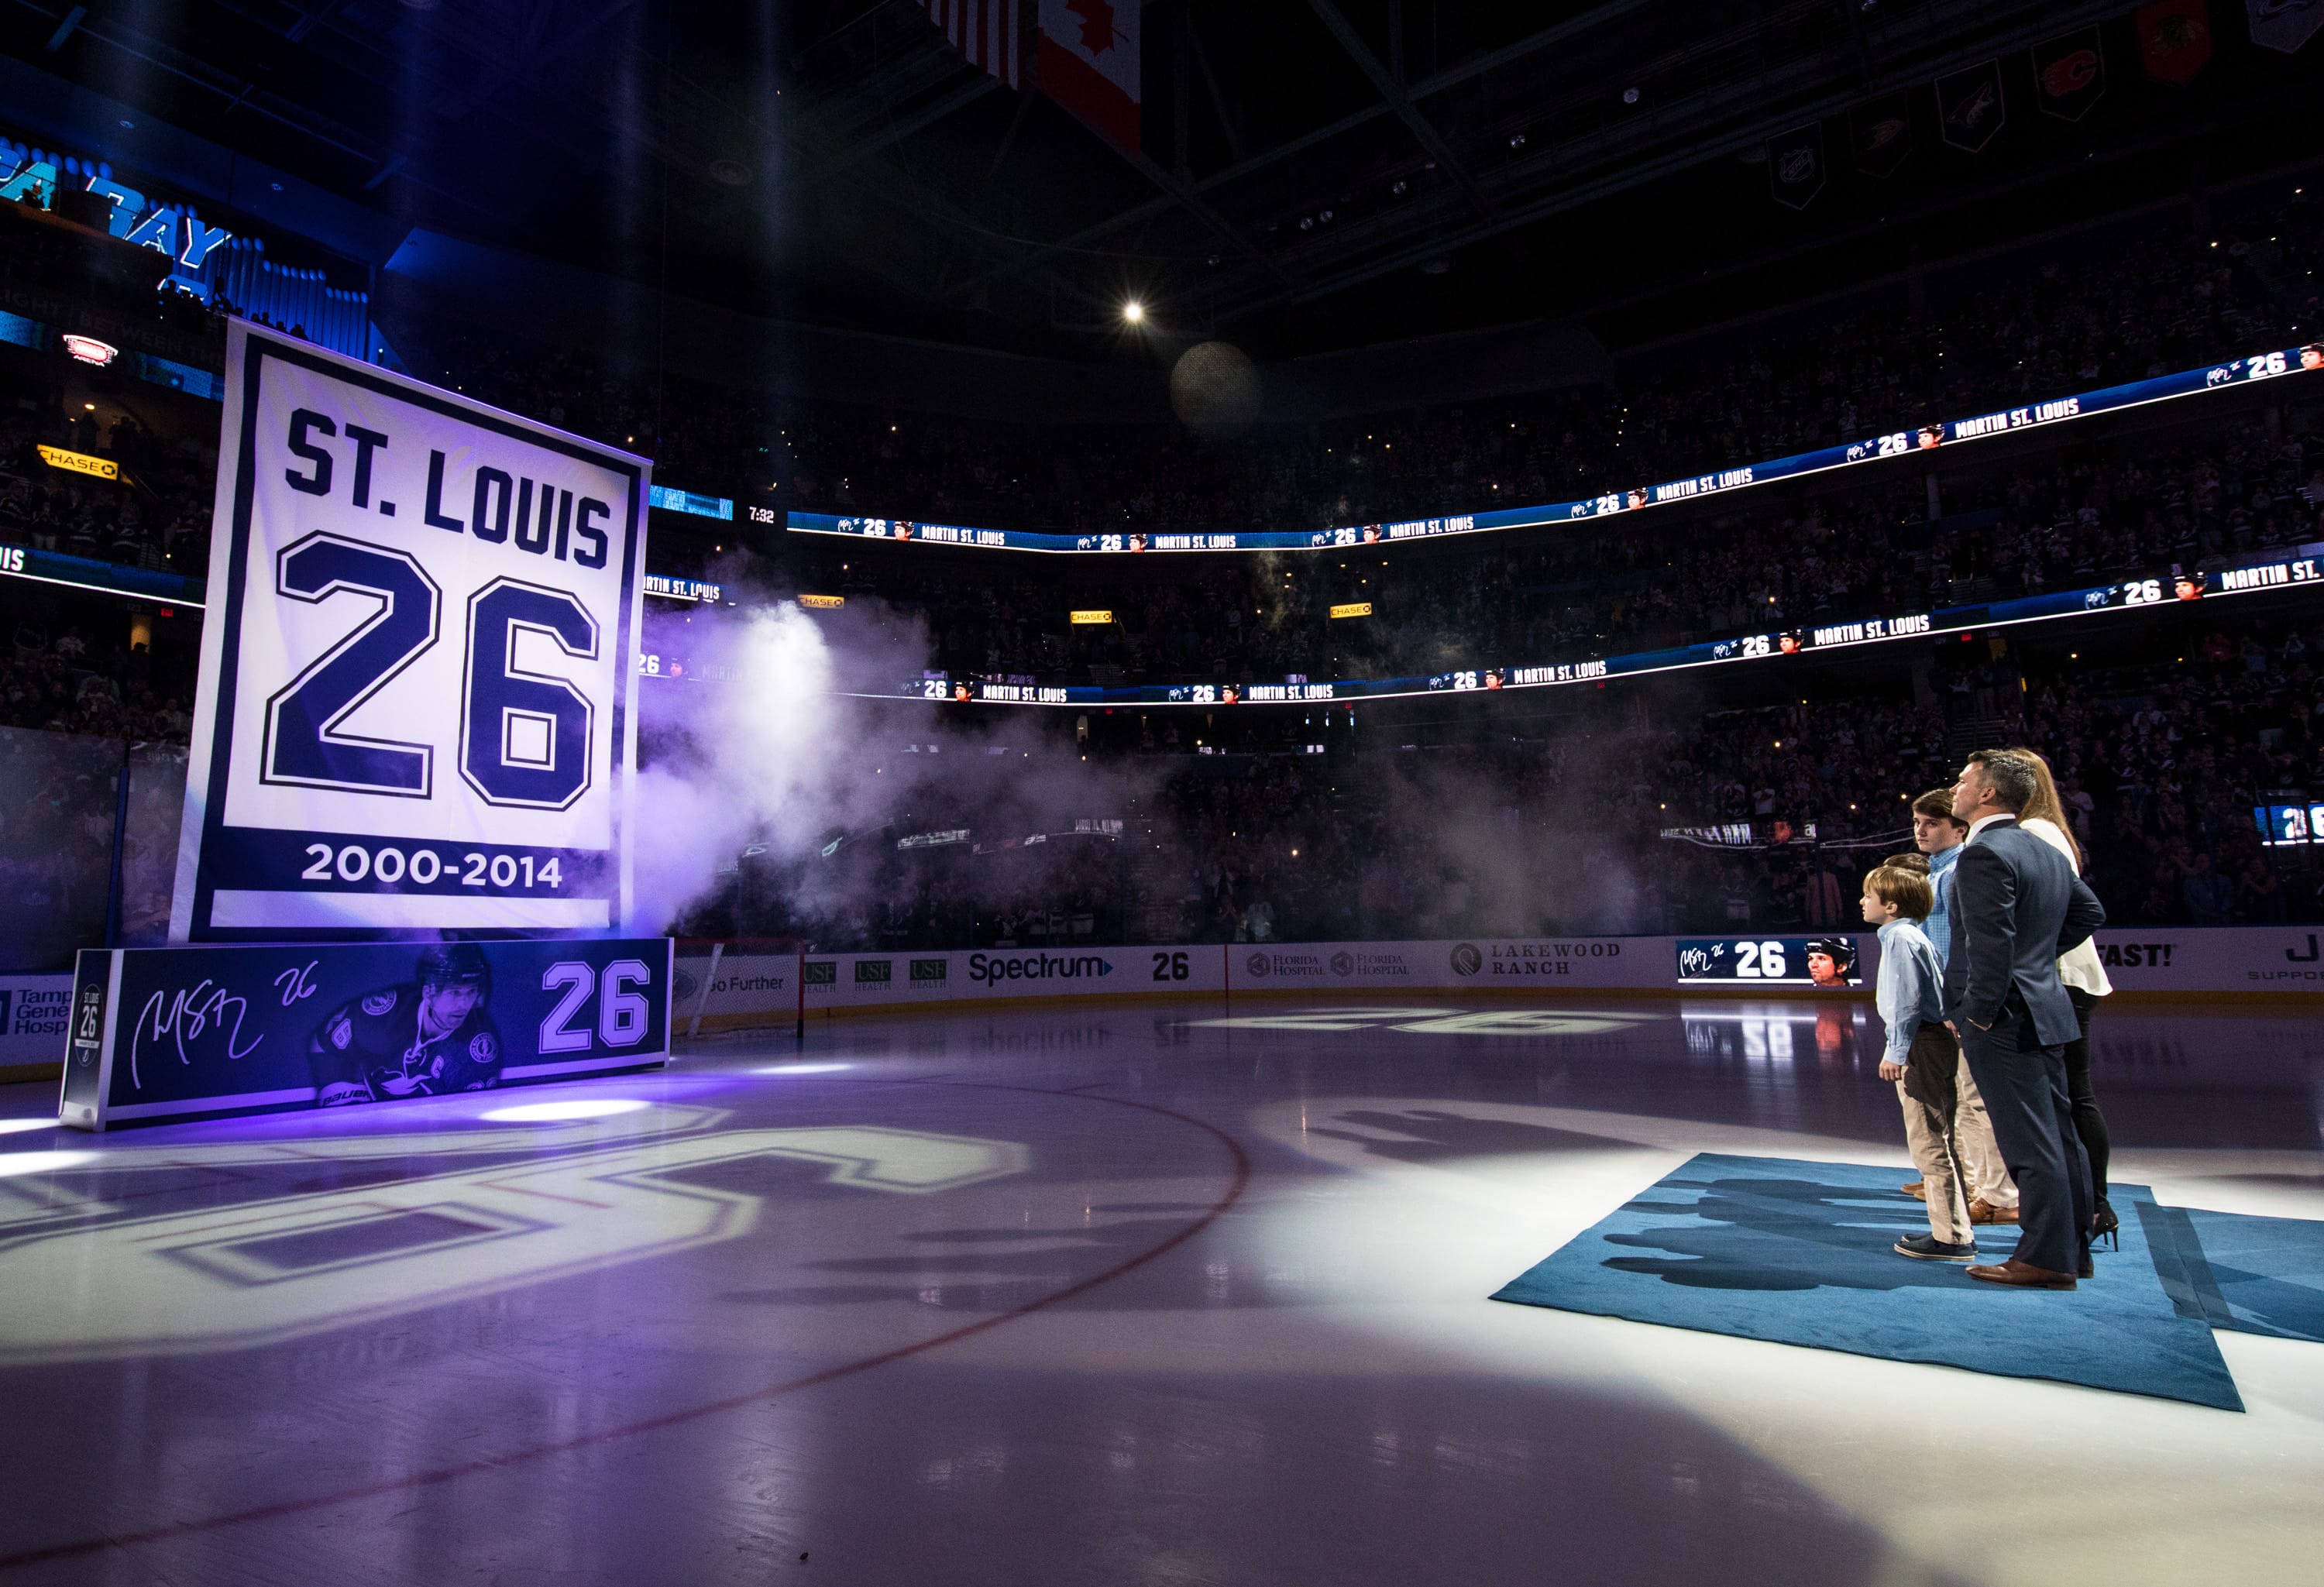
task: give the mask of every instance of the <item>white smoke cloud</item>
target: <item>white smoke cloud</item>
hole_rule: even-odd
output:
[[[1084,765],[1043,722],[1001,711],[964,727],[945,723],[936,705],[860,698],[844,691],[872,685],[885,691],[922,675],[931,650],[921,622],[871,603],[817,615],[770,598],[693,626],[705,632],[689,669],[700,681],[649,683],[638,783],[636,882],[640,925],[661,930],[720,888],[720,872],[747,848],[763,853],[765,866],[793,877],[788,899],[795,913],[826,916],[870,900],[848,897],[853,868],[817,863],[835,833],[863,834],[937,808],[965,823],[977,841],[1057,830],[1076,817],[1121,817],[1150,790],[1150,778]]]
[[[755,839],[796,853],[839,813],[861,806],[854,756],[844,752],[853,703],[837,696],[840,663],[816,620],[788,603],[751,608],[713,639],[716,662],[696,664],[698,677],[723,667],[728,677],[647,686],[680,691],[675,725],[656,733],[660,752],[638,775],[636,878],[639,918],[658,930],[713,887],[717,867]]]

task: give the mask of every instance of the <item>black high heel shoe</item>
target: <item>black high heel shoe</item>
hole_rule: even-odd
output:
[[[2119,1250],[2119,1219],[2104,1196],[2098,1196],[2096,1200],[2092,1226],[2093,1245],[2100,1239],[2107,1241],[2113,1250]]]

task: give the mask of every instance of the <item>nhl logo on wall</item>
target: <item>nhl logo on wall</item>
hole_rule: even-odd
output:
[[[1772,197],[1787,207],[1803,210],[1825,185],[1826,174],[1821,125],[1818,123],[1794,129],[1769,141],[1766,152]]]
[[[1480,972],[1484,956],[1475,945],[1464,942],[1457,945],[1451,952],[1451,966],[1457,974],[1465,977],[1472,977]]]

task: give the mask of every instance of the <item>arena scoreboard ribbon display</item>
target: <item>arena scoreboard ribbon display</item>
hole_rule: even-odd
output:
[[[1672,481],[1617,488],[1584,500],[1313,531],[1124,531],[1073,534],[973,528],[883,518],[790,512],[786,525],[790,532],[835,534],[903,542],[1056,553],[1209,552],[1335,549],[1585,521],[1878,461],[2324,368],[2324,343],[2310,343],[2081,393],[1884,434],[1762,463],[1729,467]]]
[[[987,705],[1058,706],[1116,706],[1214,707],[1244,705],[1308,705],[1439,694],[1587,685],[1666,671],[1741,663],[1780,665],[1786,659],[1867,645],[1960,634],[2025,623],[2163,608],[2200,601],[2296,589],[2324,589],[2324,541],[2271,555],[2255,555],[2227,567],[2201,569],[2176,564],[2096,586],[1936,610],[1841,621],[1598,659],[1555,662],[1506,661],[1424,676],[1317,681],[1297,677],[1279,683],[1188,683],[1106,686],[1070,684],[1028,677],[954,678],[930,671],[901,681],[866,676],[845,680],[840,692],[862,697]],[[658,679],[726,680],[716,669],[659,653],[640,658],[641,671]]]
[[[609,931],[625,925],[632,894],[625,805],[635,753],[635,669],[650,464],[638,458],[237,321],[232,325],[202,657],[171,922],[172,941],[355,938],[442,930]]]

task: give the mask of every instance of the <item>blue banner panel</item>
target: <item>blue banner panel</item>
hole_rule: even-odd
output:
[[[650,487],[649,501],[652,508],[727,521],[731,521],[733,515],[733,499],[712,496],[658,484]]]
[[[1843,932],[1824,936],[1676,939],[1676,980],[1683,985],[1730,985],[1740,989],[1771,984],[1835,989],[1862,985],[1857,938]]]
[[[83,951],[79,956],[60,1110],[63,1123],[92,1130],[201,1116],[394,1101],[659,1066],[668,1060],[671,940],[657,937],[566,941],[303,945]]]

